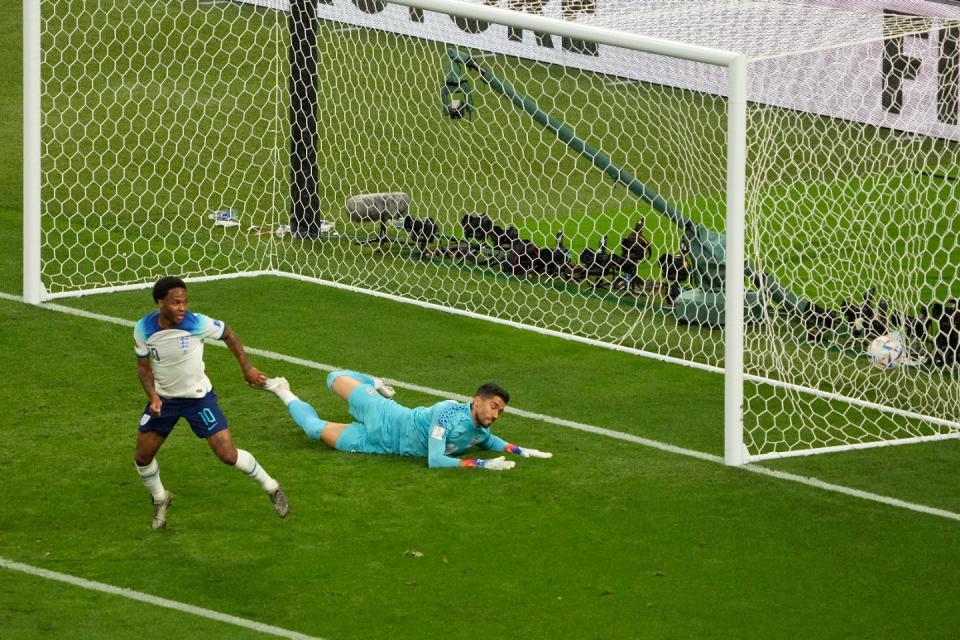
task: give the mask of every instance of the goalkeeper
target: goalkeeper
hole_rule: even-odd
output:
[[[392,400],[394,390],[378,378],[351,371],[334,371],[327,377],[327,385],[336,395],[347,401],[350,414],[356,421],[349,424],[330,422],[319,418],[314,408],[293,394],[286,378],[269,378],[262,387],[276,394],[285,404],[294,420],[312,440],[320,440],[338,451],[426,457],[430,468],[445,467],[475,467],[493,470],[512,469],[516,463],[501,456],[493,459],[463,458],[455,457],[472,447],[529,457],[550,458],[553,454],[511,444],[492,434],[489,427],[500,417],[509,399],[509,392],[492,382],[480,386],[469,403],[446,400],[427,407],[407,408]]]

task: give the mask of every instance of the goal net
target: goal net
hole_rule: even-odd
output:
[[[905,0],[903,11],[881,11],[873,1],[709,2],[567,0],[470,3],[409,0],[394,5],[376,0],[158,0],[154,2],[67,0],[40,3],[39,198],[25,219],[39,228],[37,247],[25,247],[25,261],[37,259],[40,299],[147,285],[171,271],[192,279],[275,273],[520,326],[726,374],[740,391],[728,397],[728,429],[737,426],[734,461],[957,436],[960,394],[951,342],[960,339],[957,202],[960,197],[958,10]],[[906,351],[893,369],[880,370],[864,356],[873,337],[895,333]],[[743,300],[743,321],[728,327],[730,298]]]
[[[46,297],[142,284],[174,270],[188,277],[207,277],[269,268],[270,246],[241,235],[226,217],[238,218],[245,228],[271,223],[284,206],[287,172],[285,128],[279,112],[287,72],[282,45],[286,23],[281,11],[230,2],[166,1],[157,2],[71,0],[40,3],[41,39],[40,83],[41,273]]]
[[[746,261],[762,272],[771,273],[822,309],[805,314],[766,305],[759,322],[745,330],[745,424],[747,449],[754,459],[958,436],[960,397],[956,376],[960,322],[955,300],[960,295],[957,204],[960,199],[960,22],[892,13],[853,12],[850,21],[828,25],[836,45],[764,57],[751,63],[751,95],[769,95],[784,86],[797,100],[790,110],[774,104],[752,103],[748,122],[748,202],[746,208]],[[890,369],[866,356],[873,339],[893,335],[904,348],[900,359]],[[881,37],[857,37],[858,19]]]

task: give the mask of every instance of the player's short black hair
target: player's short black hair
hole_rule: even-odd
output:
[[[495,396],[499,397],[503,400],[505,404],[509,403],[510,397],[510,393],[496,383],[490,382],[481,385],[476,391],[475,396],[482,398],[487,398]]]
[[[171,289],[180,288],[187,289],[186,285],[182,279],[174,276],[166,276],[157,281],[154,286],[152,292],[154,302],[158,302],[166,297],[168,293]]]

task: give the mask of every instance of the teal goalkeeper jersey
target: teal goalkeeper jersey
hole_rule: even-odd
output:
[[[414,455],[426,456],[430,467],[443,466],[457,466],[461,462],[455,457],[473,446],[496,451],[503,451],[506,445],[505,441],[491,433],[490,429],[474,425],[471,413],[471,404],[449,400],[440,402],[429,407],[418,407],[412,410],[412,433],[408,433],[406,445],[415,451]]]

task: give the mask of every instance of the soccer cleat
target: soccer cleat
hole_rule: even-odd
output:
[[[285,494],[279,486],[277,489],[269,494],[270,499],[274,507],[275,511],[280,518],[285,518],[289,512],[289,504]]]
[[[151,529],[160,529],[165,527],[166,521],[166,513],[168,508],[172,502],[173,497],[171,491],[165,491],[163,499],[159,501],[153,501],[154,511],[154,515],[151,524]]]
[[[290,391],[290,385],[286,378],[282,377],[277,377],[273,378],[269,378],[260,388],[274,393],[278,393],[282,390]]]
[[[395,391],[392,387],[388,385],[380,378],[374,376],[374,385],[377,392],[382,396],[388,399],[392,399],[395,395]]]

